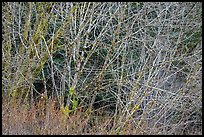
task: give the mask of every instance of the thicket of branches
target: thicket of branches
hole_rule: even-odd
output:
[[[130,121],[134,125],[135,130],[139,130],[143,124],[141,134],[201,134],[202,120],[202,91],[201,87],[202,83],[202,31],[202,3],[191,2],[185,3],[159,3],[137,3],[126,2],[122,3],[80,3],[74,2],[60,3],[56,2],[44,3],[43,2],[13,3],[2,3],[2,98],[8,101],[14,98],[21,99],[22,104],[27,104],[36,96],[41,95],[43,89],[43,95],[50,97],[55,98],[61,108],[68,106],[72,111],[82,106],[97,111],[105,111],[108,115],[112,115],[118,123],[114,125],[112,129],[118,132]]]

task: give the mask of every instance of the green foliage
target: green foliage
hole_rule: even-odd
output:
[[[65,116],[66,117],[70,115],[70,113],[74,113],[75,115],[79,102],[79,98],[75,92],[75,91],[74,87],[70,87],[69,92],[69,94],[70,104],[66,104],[66,106],[65,107],[61,106],[61,110],[62,112]]]
[[[64,119],[66,119],[69,115],[71,111],[71,109],[70,111],[68,105],[64,106],[66,107],[61,106],[60,109],[64,116],[65,116]]]
[[[73,96],[72,95],[74,94],[75,90],[75,88],[74,87],[70,87],[69,91],[69,95]]]
[[[201,40],[202,36],[202,32],[200,31],[198,31],[194,33],[193,34],[189,32],[190,33],[185,36],[187,37],[186,40],[182,43],[183,45],[183,53],[190,53],[197,47]]]

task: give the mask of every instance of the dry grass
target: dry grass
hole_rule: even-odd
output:
[[[3,101],[2,122],[2,128],[3,134],[12,135],[10,134],[21,135],[68,135],[72,134],[76,135],[85,134],[145,134],[141,131],[137,130],[136,129],[131,121],[125,122],[119,120],[120,116],[113,116],[103,115],[100,113],[89,113],[81,109],[77,110],[74,114],[67,116],[64,115],[61,110],[54,110],[54,102],[50,101],[45,105],[41,102],[38,103],[37,106],[33,106],[29,107],[21,104],[17,101],[11,101],[7,104],[6,101]],[[140,127],[145,126],[144,124]]]
[[[83,135],[87,134],[110,135],[117,135],[148,134],[163,134],[164,125],[153,126],[149,131],[146,121],[133,121],[131,118],[127,120],[122,115],[118,115],[110,116],[99,113],[89,113],[82,109],[78,109],[75,113],[68,116],[64,115],[61,110],[54,109],[55,102],[50,101],[45,105],[41,102],[38,103],[36,107],[34,105],[30,107],[24,105],[20,105],[19,101],[11,101],[7,104],[6,101],[3,101],[2,122],[2,130],[4,135],[13,135],[11,134],[20,135]],[[201,134],[199,129],[190,129],[187,134]],[[174,129],[172,128],[171,130],[176,130]]]
[[[3,102],[2,122],[3,134],[14,134],[19,135],[28,134],[33,135],[31,134],[40,135],[45,135],[52,134],[50,135],[59,134],[109,134],[110,132],[107,128],[111,119],[111,117],[105,116],[107,117],[103,117],[99,115],[92,115],[88,116],[87,113],[86,113],[81,110],[78,111],[73,115],[67,117],[59,110],[55,110],[53,106],[54,106],[54,102],[49,102],[50,107],[46,106],[43,106],[44,108],[40,105],[37,107],[33,106],[30,108],[26,108],[26,106],[20,105],[17,101],[13,101],[8,103]],[[41,111],[45,108],[46,108],[45,111]]]

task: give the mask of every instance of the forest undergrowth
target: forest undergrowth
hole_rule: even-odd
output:
[[[98,2],[6,2],[2,2],[2,133],[23,135],[30,134],[38,135],[69,134],[112,134],[119,135],[123,134],[174,135],[202,134],[202,2],[196,2]]]

